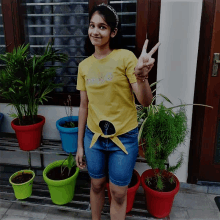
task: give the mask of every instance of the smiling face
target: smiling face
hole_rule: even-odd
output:
[[[110,27],[100,15],[97,11],[96,11],[91,18],[89,26],[88,33],[91,43],[96,47],[98,47],[103,48],[107,46],[109,48],[110,37],[114,37],[116,35],[117,31],[117,29],[113,32],[111,34],[111,29]]]

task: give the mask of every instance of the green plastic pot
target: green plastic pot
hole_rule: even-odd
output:
[[[22,200],[20,199],[25,199],[31,196],[32,193],[33,181],[35,177],[35,175],[34,171],[30,170],[22,170],[13,174],[9,179],[9,181],[13,188],[14,192],[16,198]],[[13,183],[11,180],[15,177],[22,174],[23,172],[25,173],[32,174],[33,176],[30,180],[24,183],[18,184]]]
[[[43,173],[43,177],[45,182],[47,183],[49,190],[52,202],[55,204],[59,205],[63,205],[70,202],[73,198],[74,197],[76,180],[78,176],[79,172],[79,168],[77,167],[76,166],[76,171],[74,175],[64,180],[53,180],[49,179],[46,175],[50,170],[56,167],[58,167],[62,164],[62,162],[64,166],[68,164],[68,160],[63,163],[63,160],[59,160],[49,164],[44,170]]]

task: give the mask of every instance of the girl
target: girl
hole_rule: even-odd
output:
[[[77,90],[80,90],[80,101],[78,131],[78,145],[76,157],[77,166],[82,170],[87,165],[88,171],[91,178],[90,201],[92,213],[92,220],[101,220],[101,212],[104,204],[106,179],[109,179],[110,192],[112,197],[110,209],[110,213],[111,219],[118,220],[124,220],[126,215],[127,193],[128,186],[130,182],[138,153],[138,129],[137,114],[133,90],[139,102],[144,106],[150,105],[153,96],[147,79],[149,72],[154,65],[155,59],[150,58],[159,46],[160,42],[147,54],[147,48],[148,40],[146,40],[140,58],[137,60],[136,56],[130,51],[126,49],[120,49],[120,30],[118,30],[119,20],[118,16],[114,9],[108,5],[102,4],[93,8],[89,15],[89,22],[88,37],[85,48],[89,57],[81,62],[78,67]],[[82,160],[85,150],[86,163]]]

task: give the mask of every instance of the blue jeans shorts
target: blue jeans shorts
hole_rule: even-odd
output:
[[[94,133],[86,126],[84,140],[84,149],[85,153],[88,172],[91,178],[99,179],[100,178],[106,177],[114,184],[120,186],[125,186],[129,185],[132,177],[133,171],[138,153],[138,127],[124,134],[118,136],[118,137],[125,147],[128,153],[128,154],[124,153],[110,138],[104,138],[100,136],[93,146],[89,149]],[[106,122],[105,128],[103,133],[106,135],[109,134],[108,129],[110,128]]]

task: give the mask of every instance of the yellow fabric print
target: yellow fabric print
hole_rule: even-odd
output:
[[[98,78],[95,78],[87,79],[86,82],[87,85],[92,84],[102,84],[107,81],[112,81],[113,77],[113,74],[111,73],[106,73],[104,76],[104,73],[98,73]]]
[[[128,131],[132,130],[138,126],[137,117],[137,112],[135,104],[135,100],[130,83],[138,82],[134,74],[134,69],[138,61],[133,52],[125,49],[114,49],[109,55],[102,59],[96,59],[93,55],[85,59],[79,64],[76,90],[86,90],[89,102],[88,105],[87,127],[94,133],[90,147],[92,147],[100,136],[106,138],[110,138],[124,153],[128,154],[127,150],[118,137],[118,136],[128,132]],[[116,132],[111,135],[104,135],[99,125],[99,124],[103,119],[112,123]]]

